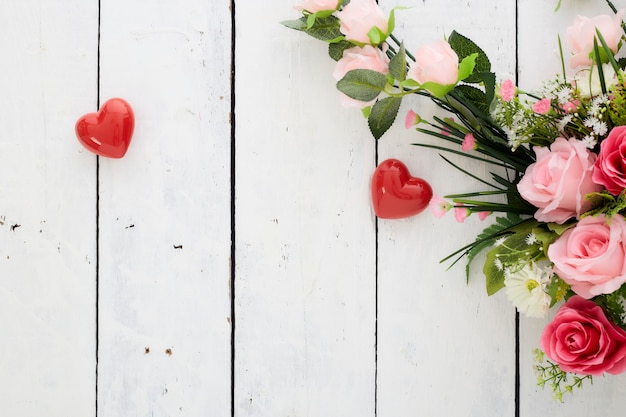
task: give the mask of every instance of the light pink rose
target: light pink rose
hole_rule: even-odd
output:
[[[349,4],[336,14],[340,21],[340,30],[345,36],[346,40],[369,44],[370,40],[367,33],[374,27],[378,27],[382,32],[387,33],[388,27],[388,20],[386,15],[378,5],[375,0],[351,0]]]
[[[574,292],[584,298],[591,298],[597,295],[611,293],[618,289],[626,280],[626,222],[622,216],[618,214],[608,219],[603,215],[584,217],[572,228],[564,232],[548,249],[548,257],[554,264],[554,271],[562,279],[569,284]]]
[[[615,53],[617,52],[618,44],[623,34],[621,24],[624,11],[620,10],[615,16],[601,15],[590,18],[578,15],[574,22],[567,30],[565,40],[574,54],[570,63],[571,67],[574,68],[581,66],[589,66],[593,63],[590,57],[590,53],[593,53],[594,39],[596,36],[596,28],[599,30],[606,42],[608,47]]]
[[[607,137],[601,143],[601,147],[593,174],[593,181],[605,187],[612,195],[619,195],[626,187],[626,126],[617,126],[612,129]]]
[[[366,69],[376,71],[384,74],[388,74],[389,59],[385,53],[378,48],[366,44],[364,47],[355,47],[347,49],[343,52],[343,56],[336,64],[332,75],[337,80],[341,80],[349,71],[357,69]],[[376,101],[367,102],[359,101],[342,94],[341,99],[342,104],[346,107],[355,107],[362,108],[372,104]]]
[[[415,62],[411,63],[407,76],[421,84],[428,82],[432,82],[443,85],[457,84],[458,78],[458,72],[459,60],[457,55],[445,40],[439,39],[430,44],[420,47],[415,54]]]
[[[613,374],[618,374],[626,371],[626,332],[608,319],[602,309],[593,302],[573,295],[559,310],[552,321],[544,328],[540,341],[541,348],[550,359],[559,365],[560,369],[566,372],[572,372],[582,375],[591,375],[598,376],[606,372]]]
[[[302,0],[294,7],[298,10],[304,10],[311,13],[315,13],[320,11],[331,10],[336,10],[339,4],[339,0]]]
[[[557,138],[550,148],[544,147],[533,147],[536,157],[536,162],[528,166],[524,175],[517,186],[519,193],[524,199],[538,208],[534,216],[538,221],[563,223],[574,216],[578,217],[590,208],[590,202],[585,199],[585,195],[593,192],[600,191],[601,187],[592,181],[592,171],[596,156],[586,148],[583,142],[573,138],[569,139]]]

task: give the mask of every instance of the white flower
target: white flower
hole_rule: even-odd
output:
[[[525,243],[530,246],[538,242],[538,240],[535,234],[534,233],[530,233],[526,236]]]
[[[573,120],[573,116],[571,114],[567,114],[559,121],[558,126],[560,131],[563,131],[564,129],[567,125],[569,123]]]
[[[591,97],[601,95],[602,91],[597,67],[594,66],[589,69],[581,70],[575,74],[574,81],[582,97]],[[611,87],[617,84],[618,81],[617,76],[611,64],[603,64],[602,69],[607,90]]]
[[[506,270],[504,283],[507,296],[519,311],[529,317],[542,318],[547,315],[551,298],[546,292],[546,286],[550,281],[552,274],[551,268],[544,268],[531,261],[522,268],[512,271],[509,269]]]
[[[592,149],[597,145],[597,139],[592,135],[586,135],[582,140],[582,141],[585,145],[587,148]]]

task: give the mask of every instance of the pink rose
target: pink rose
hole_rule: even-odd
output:
[[[540,340],[541,348],[550,359],[558,364],[561,369],[566,372],[573,372],[578,374],[599,376],[605,372],[612,374],[618,374],[626,370],[626,332],[615,324],[609,321],[601,308],[593,302],[577,296],[573,296],[559,309],[552,322],[545,327]]]
[[[458,70],[459,60],[457,55],[445,40],[440,39],[432,43],[421,47],[415,52],[415,62],[411,63],[407,76],[421,84],[428,82],[432,82],[443,85],[457,84],[458,78]]]
[[[577,16],[573,24],[567,29],[566,36],[566,41],[573,53],[570,65],[574,68],[581,66],[589,66],[593,63],[589,55],[593,53],[594,41],[596,34],[596,28],[599,30],[610,49],[615,53],[617,52],[618,43],[623,35],[621,24],[624,11],[620,10],[614,17],[607,15],[601,15],[591,18],[581,16]]]
[[[378,48],[366,44],[364,47],[355,47],[347,49],[343,52],[343,56],[336,64],[332,75],[337,80],[341,80],[349,71],[357,69],[367,69],[379,72],[384,74],[388,74],[388,69],[389,59],[385,53]],[[369,102],[365,102],[353,99],[343,94],[341,94],[341,103],[346,107],[354,107],[363,108],[374,103],[375,99]]]
[[[554,222],[562,224],[573,216],[578,217],[590,208],[590,202],[585,199],[585,195],[600,190],[599,186],[592,181],[592,171],[596,156],[586,148],[583,142],[573,138],[568,140],[558,137],[550,147],[534,147],[536,162],[528,166],[525,173],[517,187],[520,194],[524,199],[539,209],[534,215],[537,220],[544,222]]]
[[[316,13],[320,11],[331,10],[336,10],[339,4],[339,0],[303,0],[294,7],[298,10],[304,10],[311,13]]]
[[[609,294],[618,289],[626,280],[626,222],[622,216],[618,214],[608,219],[603,215],[584,217],[572,228],[564,232],[548,249],[548,257],[554,264],[554,272],[569,285],[576,294],[588,299],[601,294]]]
[[[607,138],[602,141],[600,150],[593,174],[593,181],[605,187],[612,195],[619,195],[626,187],[626,126],[617,126],[611,130]]]
[[[387,17],[377,4],[375,0],[351,0],[349,4],[336,14],[340,21],[340,30],[345,36],[346,40],[369,44],[370,40],[367,33],[374,27],[378,27],[382,32],[387,33],[388,27],[388,22]]]

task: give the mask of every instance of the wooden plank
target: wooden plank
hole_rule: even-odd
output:
[[[456,223],[452,212],[438,220],[427,210],[407,220],[379,220],[378,288],[378,416],[385,417],[404,415],[435,416],[513,416],[515,407],[515,312],[503,293],[490,298],[486,294],[481,262],[478,258],[468,285],[465,280],[464,261],[449,271],[438,261],[471,241],[488,224],[471,215],[463,224]],[[515,5],[510,2],[471,2],[450,0],[443,2],[420,2],[410,9],[396,12],[397,32],[411,53],[420,46],[447,36],[454,30],[474,40],[489,55],[494,70],[500,75],[513,72],[515,68]],[[401,121],[379,141],[379,161],[394,157],[405,162],[413,175],[426,179],[438,195],[477,190],[478,183],[448,166],[434,151],[410,146],[414,142],[433,143],[433,138],[405,129]],[[412,97],[404,102],[399,117],[402,121],[407,110],[411,107],[426,120],[434,115],[447,116],[423,98]],[[452,158],[455,162],[479,175],[486,174],[486,167],[462,158]],[[389,10],[397,4],[393,1],[385,1],[384,6]]]
[[[536,386],[537,378],[533,370],[533,350],[539,347],[539,340],[544,327],[551,319],[542,320],[530,319],[522,319],[520,323],[520,369],[521,379],[520,392],[520,416],[525,417],[544,415],[573,417],[595,415],[613,416],[622,415],[626,404],[626,375],[612,376],[594,378],[593,385],[586,383],[583,389],[576,389],[573,395],[564,395],[564,404],[553,399],[550,388],[542,389]],[[558,33],[563,38],[568,26],[572,24],[575,16],[579,14],[591,17],[600,14],[611,14],[611,10],[602,2],[563,2],[560,11],[553,14],[554,4],[539,0],[531,0],[519,5],[519,46],[520,68],[519,78],[520,86],[526,90],[532,90],[541,86],[541,82],[561,72],[557,40]],[[626,7],[626,1],[620,0],[613,3],[619,8]],[[542,65],[536,65],[538,56],[542,57]]]
[[[228,1],[187,0],[170,2],[103,0],[101,24],[101,99],[122,96],[134,107],[136,120],[134,139],[126,156],[120,160],[100,159],[100,335],[98,395],[99,416],[149,415],[154,416],[224,416],[230,413],[231,332],[230,315],[230,123],[230,14]]]
[[[3,377],[0,383],[0,415],[11,416],[86,417],[95,415],[95,238],[96,230],[95,157],[84,151],[74,136],[74,124],[81,114],[90,110],[96,104],[97,44],[97,3],[78,0],[59,2],[26,0],[0,3],[0,26],[3,32],[0,43],[2,53],[0,87],[3,99],[0,105],[0,151],[2,155],[0,201],[0,275],[2,279],[0,286],[0,367]]]
[[[375,360],[375,226],[369,203],[369,178],[374,166],[374,145],[360,112],[341,108],[332,75],[333,63],[327,55],[325,44],[283,27],[278,22],[299,17],[289,2],[237,1],[236,16],[237,37],[236,70],[236,293],[235,416],[374,416]]]

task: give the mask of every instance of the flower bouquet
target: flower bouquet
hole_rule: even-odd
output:
[[[481,251],[486,253],[483,269],[489,296],[503,289],[520,313],[533,317],[546,317],[551,308],[559,309],[540,337],[536,368],[540,385],[549,384],[558,398],[593,376],[626,372],[626,199],[626,63],[616,57],[625,35],[622,14],[607,0],[613,14],[590,18],[579,16],[565,34],[566,54],[560,40],[562,74],[544,82],[542,90],[532,93],[523,91],[510,79],[499,80],[482,48],[458,32],[411,52],[393,35],[396,8],[387,16],[373,0],[303,0],[295,7],[303,12],[300,18],[282,23],[328,43],[330,57],[337,61],[334,74],[345,105],[362,109],[374,138],[379,139],[395,121],[404,97],[417,94],[431,100],[451,116],[426,121],[410,110],[404,120],[406,127],[437,138],[435,143],[416,145],[463,156],[493,168],[487,178],[480,177],[444,158],[449,164],[482,184],[479,191],[432,198],[430,205],[436,216],[454,208],[459,220],[474,212],[483,217],[495,213],[492,223],[470,243],[443,259],[453,264],[466,257],[468,266]]]

